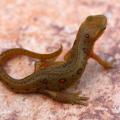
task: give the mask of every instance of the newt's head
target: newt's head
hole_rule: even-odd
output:
[[[82,33],[86,36],[84,37],[90,38],[90,41],[91,39],[94,43],[96,41],[99,36],[103,33],[106,28],[107,22],[107,18],[103,15],[97,15],[93,16],[88,16],[81,26],[81,28],[80,29],[84,32]]]

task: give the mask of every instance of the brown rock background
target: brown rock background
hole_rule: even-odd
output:
[[[79,84],[73,86],[69,91],[80,91],[82,94],[90,97],[89,105],[86,107],[75,105],[62,104],[54,101],[43,95],[24,95],[16,94],[10,91],[0,82],[0,120],[119,120],[120,118],[120,39],[119,35],[120,31],[120,0],[49,0],[51,1],[45,0],[1,0],[0,3],[0,51],[2,52],[8,49],[18,47],[27,49],[35,52],[44,53],[49,53],[59,48],[59,45],[62,44],[64,48],[64,53],[68,51],[71,47],[74,41],[76,33],[81,23],[88,15],[97,14],[103,14],[107,16],[108,20],[108,25],[106,30],[102,37],[99,39],[95,45],[95,51],[101,56],[105,59],[108,59],[110,62],[113,58],[115,60],[114,65],[114,69],[106,71],[99,65],[93,60],[89,60],[88,64]],[[5,67],[7,71],[12,77],[17,78],[21,78],[26,76],[32,73],[34,69],[34,59],[23,56],[19,56],[10,61]]]

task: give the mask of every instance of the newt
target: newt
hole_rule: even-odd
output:
[[[36,70],[30,75],[22,79],[18,80],[15,79],[9,76],[6,72],[3,67],[3,64],[12,57],[17,55],[18,54],[25,55],[33,57],[38,58],[38,55],[36,57],[33,55],[26,53],[23,49],[19,49],[18,53],[15,49],[11,50],[11,49],[2,53],[0,56],[0,78],[1,80],[8,88],[17,93],[38,93],[46,95],[57,101],[64,103],[74,104],[87,105],[88,101],[88,97],[84,96],[79,96],[79,93],[70,93],[63,91],[65,90],[76,83],[76,81],[80,80],[80,78],[82,75],[85,69],[87,62],[89,58],[93,58],[95,60],[106,69],[111,68],[112,64],[105,60],[104,60],[96,54],[93,52],[94,45],[96,41],[102,34],[106,28],[107,22],[107,18],[103,15],[95,15],[91,16],[88,16],[85,20],[81,25],[76,36],[75,41],[72,47],[69,52],[65,55],[64,60],[65,61],[55,61],[55,59],[53,59],[50,63],[48,59],[48,66],[44,67],[41,70],[41,64],[36,64]],[[55,58],[61,53],[59,49],[58,51],[59,54],[51,55],[46,55],[43,59]],[[40,60],[42,58],[40,57],[39,57]]]

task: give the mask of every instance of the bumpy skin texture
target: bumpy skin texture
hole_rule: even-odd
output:
[[[105,68],[110,68],[111,64],[104,60],[103,60],[93,52],[93,47],[95,42],[98,38],[102,34],[106,27],[107,21],[106,17],[103,15],[96,15],[94,16],[88,16],[84,22],[82,24],[79,29],[74,43],[73,46],[69,52],[65,57],[65,61],[57,62],[54,61],[55,59],[51,60],[53,61],[47,63],[47,67],[40,68],[41,64],[36,65],[37,69],[34,73],[20,80],[19,81],[12,78],[6,73],[2,66],[10,57],[11,55],[14,56],[20,53],[16,52],[13,54],[11,54],[12,49],[5,52],[3,52],[0,56],[0,77],[2,82],[6,84],[7,87],[18,93],[29,93],[36,92],[48,95],[49,96],[55,100],[66,103],[77,104],[86,105],[87,103],[88,98],[86,97],[79,96],[78,93],[67,93],[62,90],[66,89],[75,83],[81,76],[84,71],[88,59],[91,57],[96,60]],[[26,52],[21,52],[22,55],[26,55],[30,56],[32,54],[24,53]],[[54,55],[50,58],[57,58],[57,53],[56,56]],[[20,49],[19,48],[19,52],[24,50]],[[44,58],[47,59],[47,58],[48,57]]]

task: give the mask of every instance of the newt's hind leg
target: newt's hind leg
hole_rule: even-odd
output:
[[[38,71],[42,69],[46,68],[50,66],[53,67],[51,66],[55,66],[60,65],[65,63],[62,61],[56,61],[52,60],[54,61],[47,60],[45,61],[37,61],[35,64],[35,71]]]
[[[72,49],[70,50],[65,54],[64,59],[66,61],[70,59],[71,57],[71,55]]]
[[[43,92],[53,99],[59,102],[70,104],[78,104],[86,106],[87,104],[88,97],[80,96],[79,97],[79,93],[72,93],[62,92],[58,92],[46,90]]]
[[[112,68],[113,66],[113,64],[112,63],[105,60],[104,60],[93,52],[92,52],[90,56],[91,57],[95,60],[106,69]]]
[[[45,61],[44,62],[40,61],[36,61],[38,62],[35,62],[35,71],[38,71],[45,68],[49,66],[49,63]]]

